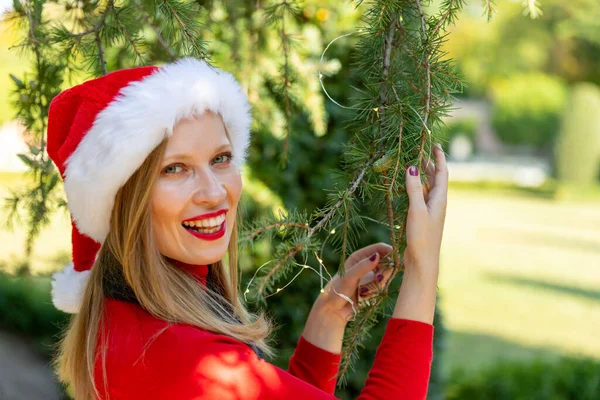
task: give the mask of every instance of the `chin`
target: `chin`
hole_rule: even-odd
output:
[[[206,265],[204,264],[213,264],[219,261],[223,260],[227,249],[225,248],[223,249],[213,249],[213,251],[207,252],[203,252],[198,254],[194,254],[191,256],[189,261],[183,261],[190,264]]]

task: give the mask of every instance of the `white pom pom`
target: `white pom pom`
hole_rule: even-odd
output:
[[[64,269],[53,274],[52,287],[51,295],[53,303],[57,309],[61,310],[68,313],[77,313],[80,307],[85,287],[86,287],[90,271],[78,271],[74,270],[73,263],[69,263]]]

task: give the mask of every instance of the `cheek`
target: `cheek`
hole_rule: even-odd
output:
[[[229,227],[233,226],[236,218],[237,206],[241,196],[242,190],[242,181],[241,176],[238,171],[238,174],[233,174],[228,181],[228,191],[230,211],[228,214],[227,221]]]
[[[167,229],[170,224],[177,220],[179,205],[181,203],[180,196],[177,195],[178,191],[166,183],[158,183],[153,191],[151,205],[152,203],[152,211],[153,229],[155,230],[155,234],[160,235],[163,229]]]
[[[239,171],[235,172],[237,173],[232,174],[231,178],[229,180],[229,187],[230,195],[233,201],[237,204],[241,196],[242,190],[242,180],[241,175]]]

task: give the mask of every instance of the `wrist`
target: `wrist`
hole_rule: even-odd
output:
[[[405,273],[392,317],[419,321],[432,324],[435,310],[437,285],[437,273],[435,276],[418,274]]]
[[[302,335],[308,342],[322,349],[335,354],[341,354],[343,339],[345,328],[347,323],[326,310],[327,309],[315,303],[307,319]]]
[[[419,287],[425,290],[435,290],[439,275],[439,262],[431,262],[426,264],[407,264],[406,263],[402,280],[404,286],[405,281],[407,286],[415,287]]]

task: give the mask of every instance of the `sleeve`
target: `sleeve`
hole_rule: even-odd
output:
[[[376,352],[375,360],[366,380],[364,389],[359,397],[360,400],[389,399],[404,399],[409,400],[426,399],[433,357],[433,337],[434,329],[433,325],[424,322],[395,318],[391,318],[388,322],[383,338]]]
[[[324,351],[307,342],[300,342],[291,362],[292,373],[281,369],[257,357],[253,350],[245,344],[226,336],[212,334],[203,336],[200,340],[188,333],[172,332],[168,329],[147,349],[144,363],[152,367],[152,380],[159,380],[154,399],[159,400],[175,399],[182,400],[222,399],[227,400],[269,400],[280,399],[303,400],[334,400],[332,393],[336,385],[312,375],[333,371],[331,366],[311,365],[317,364],[314,359],[310,362],[309,357]],[[360,396],[360,400],[383,399],[425,399],[432,356],[432,326],[415,321],[391,319],[388,323],[384,337],[377,351],[375,362]]]
[[[289,363],[288,370],[289,373],[318,388],[327,393],[332,394],[334,393],[337,381],[337,375],[341,358],[341,354],[335,354],[320,348],[307,341],[303,336],[300,336],[298,343]]]

